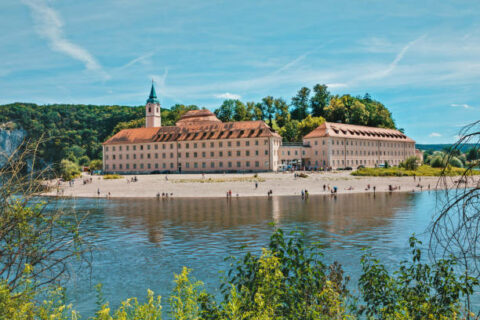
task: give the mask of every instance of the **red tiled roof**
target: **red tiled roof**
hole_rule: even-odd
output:
[[[135,143],[150,142],[154,138],[157,133],[159,128],[151,127],[149,128],[144,128],[124,129],[119,132],[105,142],[103,144],[116,144],[131,143]]]
[[[220,139],[251,138],[266,137],[280,137],[277,133],[272,130],[264,121],[248,121],[230,122],[224,123],[220,121],[206,121],[199,121],[185,122],[175,126],[170,126],[151,128],[126,129],[119,132],[104,143],[105,144],[145,143],[150,142],[183,141],[194,141]]]
[[[364,126],[347,124],[337,123],[325,122],[304,137],[305,139],[323,137],[353,138],[371,140],[382,140],[397,141],[414,142],[414,141],[398,130]]]

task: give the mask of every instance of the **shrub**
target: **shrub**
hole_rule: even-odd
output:
[[[451,166],[461,168],[463,167],[462,161],[458,158],[456,157],[452,157],[451,159],[450,157],[449,163]]]
[[[80,175],[81,171],[78,165],[75,163],[69,160],[65,159],[63,159],[60,164],[60,174],[63,180],[68,181],[72,180]]]
[[[90,170],[101,170],[103,166],[102,160],[96,159],[91,161],[89,166]]]
[[[407,170],[415,170],[418,168],[418,164],[419,160],[418,157],[413,156],[409,157],[398,166],[404,168]],[[387,168],[388,168],[388,166],[384,167]]]
[[[124,177],[118,174],[108,174],[103,176],[103,179],[108,180],[120,179]]]

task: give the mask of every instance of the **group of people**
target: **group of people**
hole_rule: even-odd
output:
[[[302,188],[301,192],[301,196],[302,200],[304,200],[308,199],[309,195],[309,193],[307,189],[303,190]]]
[[[137,176],[133,176],[135,177],[131,177],[130,179],[127,178],[126,180],[128,185],[130,182],[138,182],[138,180]]]
[[[161,195],[159,191],[156,196],[158,201],[159,198],[160,200],[160,196],[162,199],[168,199],[169,197],[173,197],[173,193],[163,192],[162,191]]]

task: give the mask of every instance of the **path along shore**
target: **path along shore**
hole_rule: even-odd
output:
[[[46,196],[82,197],[93,198],[155,198],[166,194],[170,197],[206,198],[215,197],[225,197],[230,190],[232,197],[246,197],[259,196],[266,197],[270,189],[273,196],[300,196],[303,190],[307,190],[309,195],[321,195],[330,194],[336,186],[337,194],[360,193],[386,192],[390,192],[390,185],[394,192],[416,192],[430,190],[460,187],[465,187],[465,184],[457,184],[459,177],[446,177],[441,180],[437,177],[358,177],[350,175],[350,172],[306,172],[308,178],[296,177],[294,173],[269,173],[250,174],[206,174],[132,175],[126,175],[119,179],[105,179],[101,176],[84,175],[73,182],[61,182],[54,180],[46,182],[51,188],[49,192],[45,193]],[[477,186],[480,182],[480,176],[469,177],[467,187]]]

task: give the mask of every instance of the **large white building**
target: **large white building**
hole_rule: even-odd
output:
[[[161,126],[161,110],[153,84],[145,108],[146,128],[125,129],[117,133],[103,144],[103,172],[134,173],[169,172],[235,172],[258,171],[275,171],[288,165],[300,168],[320,169],[355,168],[360,166],[371,167],[379,166],[387,162],[391,165],[397,165],[410,156],[415,156],[415,142],[398,130],[369,127],[326,122],[305,136],[302,143],[282,143],[282,138],[263,121],[254,121],[222,122],[209,110],[193,110],[184,114],[174,126]]]

